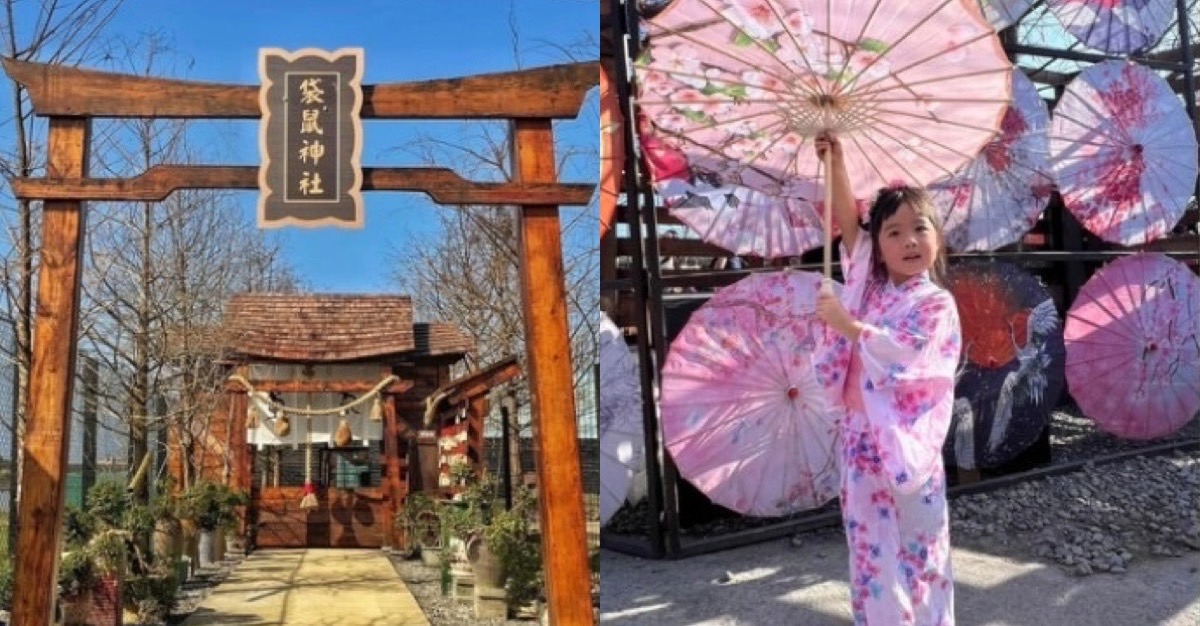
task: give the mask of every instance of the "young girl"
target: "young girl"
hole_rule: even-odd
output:
[[[817,360],[817,377],[826,388],[840,390],[831,401],[840,419],[841,510],[850,551],[852,609],[856,626],[951,626],[954,621],[948,520],[942,448],[951,420],[955,373],[961,349],[960,325],[954,300],[937,282],[944,263],[941,227],[928,197],[922,190],[904,187],[880,190],[869,212],[869,232],[861,229],[839,143],[835,136],[822,136],[816,144],[819,157],[832,151],[833,210],[842,232],[841,263],[846,282],[840,298],[824,291],[818,299],[817,312],[832,330]]]

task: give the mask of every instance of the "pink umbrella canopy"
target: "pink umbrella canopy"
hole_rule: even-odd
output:
[[[1110,53],[1125,54],[1141,51],[1154,45],[1164,34],[1173,21],[1176,5],[1175,0],[1047,0],[1047,4],[1057,19],[1070,34],[1088,47]]]
[[[946,244],[955,251],[994,250],[1017,241],[1032,228],[1041,214],[1053,190],[1049,161],[1049,112],[1032,82],[1019,70],[1012,70],[1012,79],[1014,100],[1003,118],[1000,135],[985,146],[980,156],[952,178],[932,185],[930,190],[943,220]]]
[[[1188,267],[1159,253],[1143,253],[1116,260],[1093,275],[1080,291],[1067,316],[1064,335],[1066,346],[1066,375],[1069,389],[1081,409],[1101,429],[1122,438],[1142,440],[1170,435],[1191,420],[1200,408],[1200,342],[1197,325],[1200,321],[1200,280]]]
[[[779,516],[817,507],[836,497],[839,486],[835,452],[836,427],[829,412],[825,392],[815,378],[811,356],[823,326],[814,316],[816,297],[822,278],[810,272],[789,272],[753,275],[721,290],[694,313],[672,345],[662,371],[661,415],[664,441],[681,474],[716,503],[749,516]]]
[[[619,328],[602,313],[598,338],[600,367],[599,405],[601,485],[600,522],[604,525],[625,501],[634,477],[644,466],[644,436],[642,426],[642,399],[637,365],[630,353]]]
[[[1107,61],[1085,69],[1070,83],[1054,111],[1050,134],[1051,165],[1065,205],[1087,230],[1109,242],[1130,246],[1161,238],[1180,220],[1193,193],[1197,176],[1197,143],[1195,130],[1182,105],[1165,80],[1149,69],[1129,61]]]
[[[743,202],[719,210],[783,211],[785,216],[744,220],[742,228],[774,228],[781,224],[822,233],[803,201],[817,198],[816,184],[822,167],[812,148],[813,138],[825,129],[841,135],[856,197],[870,197],[882,186],[898,182],[924,186],[951,173],[974,158],[997,131],[1009,98],[1009,63],[992,28],[984,21],[974,0],[944,0],[926,3],[859,2],[851,9],[822,0],[679,0],[644,24],[649,42],[637,61],[640,107],[648,122],[639,130],[686,167],[672,169],[669,178],[656,178],[660,186],[670,179],[699,190],[746,188],[786,202]],[[819,241],[814,237],[795,237],[793,248],[757,250],[764,258],[797,254]],[[709,241],[719,246],[730,229],[704,229],[709,231]],[[758,236],[759,241],[780,241],[783,237]]]

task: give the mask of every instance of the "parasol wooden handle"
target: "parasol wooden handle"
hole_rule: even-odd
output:
[[[832,193],[831,166],[832,146],[826,149],[824,156],[824,174],[825,178],[824,193],[824,255],[823,264],[824,278],[823,285],[827,287],[831,277],[832,251],[832,229],[831,224],[832,206]]]

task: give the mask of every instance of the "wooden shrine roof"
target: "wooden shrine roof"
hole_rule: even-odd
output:
[[[226,309],[226,317],[233,332],[232,352],[241,356],[303,362],[333,362],[397,356],[429,356],[467,353],[473,348],[472,342],[457,328],[450,324],[414,324],[411,299],[407,296],[352,294],[299,294],[254,293],[234,295]]]

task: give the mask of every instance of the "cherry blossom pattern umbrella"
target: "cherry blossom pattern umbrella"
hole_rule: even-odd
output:
[[[1144,440],[1170,435],[1192,419],[1200,408],[1200,280],[1188,267],[1159,253],[1143,253],[1115,260],[1094,274],[1080,291],[1067,316],[1065,332],[1066,348],[1066,374],[1069,390],[1083,412],[1101,429],[1122,438]]]
[[[821,131],[833,131],[841,136],[856,198],[871,197],[880,187],[898,182],[924,186],[951,173],[972,159],[997,132],[1009,98],[1009,63],[992,28],[983,19],[974,0],[943,0],[925,3],[860,2],[851,11],[823,0],[678,0],[642,26],[649,39],[636,63],[640,108],[648,121],[638,130],[684,158],[687,167],[671,179],[701,190],[747,188],[777,200],[727,203],[711,210],[784,211],[785,217],[710,220],[729,227],[694,229],[717,246],[736,228],[773,228],[781,224],[822,233],[804,201],[819,198],[817,183],[823,168],[811,144]],[[756,252],[765,257],[798,254],[801,250],[767,248]],[[749,239],[771,243],[785,238],[761,235]],[[794,245],[805,245],[813,239],[797,238]]]
[[[624,502],[634,476],[644,465],[644,436],[642,430],[642,402],[637,365],[629,352],[619,328],[606,316],[601,314],[599,334],[600,381],[599,396],[600,411],[601,485],[600,514],[601,524],[605,524]]]
[[[952,178],[932,185],[930,191],[942,216],[947,247],[957,251],[993,250],[1018,241],[1037,221],[1050,197],[1053,187],[1049,163],[1049,112],[1032,82],[1019,70],[1012,70],[1014,101],[1005,114],[1001,126],[1001,134],[983,148],[981,155]]]
[[[811,356],[823,327],[815,317],[815,301],[822,277],[813,273],[787,271],[753,275],[721,290],[694,313],[672,344],[662,371],[661,415],[664,442],[683,476],[716,503],[746,515],[772,517],[815,508],[836,497],[839,488],[835,451],[836,427],[829,412],[827,396],[815,378]]]
[[[1128,54],[1144,50],[1154,45],[1164,34],[1173,21],[1176,5],[1175,0],[1047,0],[1048,7],[1066,31],[1088,47],[1114,54]]]
[[[1064,353],[1062,325],[1052,298],[1037,278],[1013,265],[1005,263],[966,263],[953,266],[947,282],[958,306],[963,334],[964,364],[957,383],[954,420],[945,450],[947,458],[963,469],[993,468],[1007,463],[1038,440],[1064,387]]]
[[[1164,236],[1179,221],[1194,190],[1197,173],[1197,144],[1195,130],[1180,102],[1165,80],[1149,69],[1129,61],[1108,61],[1091,66],[1079,74],[1067,87],[1053,114],[1050,135],[1051,158],[1054,175],[1065,205],[1089,231],[1107,241],[1128,246],[1141,244]]]
[[[1034,0],[977,0],[986,20],[998,31],[1014,24],[1032,7]]]
[[[601,235],[606,234],[616,220],[618,198],[620,186],[619,180],[622,174],[624,157],[623,120],[618,100],[616,86],[610,78],[605,67],[601,64],[600,77],[601,131],[600,188],[600,221]]]

